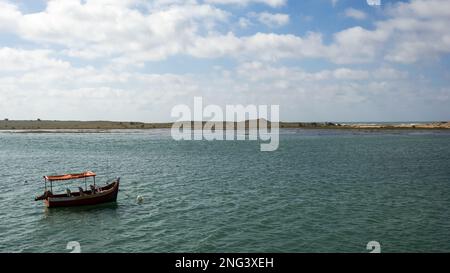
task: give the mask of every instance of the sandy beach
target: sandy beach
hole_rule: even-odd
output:
[[[106,130],[114,130],[127,129],[131,130],[150,129],[164,129],[171,128],[174,123],[154,123],[132,122],[98,121],[78,121],[34,120],[2,120],[0,123],[0,130],[21,130],[43,132],[52,132],[55,130],[67,130],[72,132],[80,130],[90,132],[100,132]],[[385,123],[353,123],[349,124],[343,123],[319,122],[281,122],[278,128],[328,129],[354,129],[375,130],[384,129],[382,130],[395,129],[422,129],[426,130],[431,129],[450,129],[450,122],[444,122],[418,123],[397,123],[393,124]],[[249,121],[231,124],[229,123],[223,123],[223,128],[232,127],[237,128],[244,125],[246,129],[255,127]],[[268,126],[271,126],[270,121]]]

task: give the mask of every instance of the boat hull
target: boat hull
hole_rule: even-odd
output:
[[[58,195],[49,197],[44,200],[44,204],[49,208],[60,207],[67,207],[84,206],[101,204],[116,201],[119,189],[119,185],[120,179],[118,179],[110,184],[106,186],[101,188],[101,191],[94,193],[87,191],[82,194],[79,193],[75,196]]]

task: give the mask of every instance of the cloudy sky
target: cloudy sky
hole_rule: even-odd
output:
[[[18,1],[0,0],[0,118],[22,119],[169,121],[172,107],[180,103],[192,105],[194,96],[203,96],[205,104],[280,104],[281,119],[287,121],[407,121],[450,120],[450,0],[381,1],[381,6],[369,6],[366,0],[145,0],[110,0]]]

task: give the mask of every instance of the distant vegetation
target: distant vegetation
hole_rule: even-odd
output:
[[[164,128],[170,128],[172,124],[170,123],[156,123],[158,124],[151,123],[129,122],[122,122],[100,121],[50,121],[38,119],[36,120],[6,120],[0,121],[0,129],[12,129],[12,127],[19,130],[39,130],[72,129],[87,129],[103,130],[118,129],[141,129]]]

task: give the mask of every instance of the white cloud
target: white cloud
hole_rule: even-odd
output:
[[[62,52],[72,57],[91,59],[108,57],[113,59],[114,63],[124,65],[131,64],[136,65],[148,61],[158,61],[177,54],[190,54],[196,57],[209,58],[228,56],[249,58],[254,57],[273,61],[283,58],[309,56],[318,56],[321,45],[321,35],[309,35],[303,38],[293,35],[280,35],[269,33],[258,33],[250,36],[238,37],[233,33],[222,34],[215,31],[215,25],[228,21],[229,13],[209,5],[196,4],[180,5],[175,4],[156,9],[147,14],[131,8],[124,3],[119,6],[112,5],[102,6],[95,2],[88,1],[85,5],[75,1],[51,1],[44,12],[28,14],[17,13],[15,32],[25,39],[44,44],[56,44],[64,46]],[[262,13],[257,16],[263,22],[270,25],[282,25],[289,21],[289,15]],[[249,22],[240,20],[241,25],[245,27]]]
[[[362,20],[367,18],[367,14],[364,12],[353,8],[349,8],[345,10],[345,16],[351,18],[358,20]]]
[[[294,113],[302,120],[355,120],[354,114],[358,113],[358,120],[383,120],[402,119],[402,117],[415,116],[422,120],[424,111],[432,109],[429,105],[440,106],[450,97],[443,91],[435,90],[429,91],[425,94],[421,91],[423,87],[405,77],[405,73],[389,67],[383,67],[375,69],[381,73],[372,73],[373,69],[367,70],[361,70],[342,67],[331,70],[325,70],[313,72],[308,72],[296,67],[273,65],[261,62],[248,62],[239,66],[236,71],[236,78],[240,80],[239,87],[246,81],[251,81],[240,91],[245,93],[254,90],[258,93],[258,99],[262,98],[281,105],[282,117]],[[427,107],[421,102],[425,96],[429,101]],[[394,78],[391,74],[402,75],[398,78]],[[236,86],[229,83],[227,86],[233,86],[232,90]],[[430,94],[440,93],[439,97]],[[415,109],[415,113],[411,113],[410,109]]]
[[[0,0],[0,31],[16,31],[17,25],[18,20],[20,19],[21,15],[20,11],[18,10],[16,6],[10,3]]]
[[[249,16],[252,17],[256,18],[259,22],[269,27],[274,28],[283,26],[288,24],[290,20],[290,18],[288,14],[276,13],[276,14],[265,12],[261,12],[263,13],[250,13]]]
[[[440,55],[450,53],[450,33],[447,26],[450,25],[450,2],[443,0],[432,0],[428,1],[418,0],[413,0],[409,3],[400,2],[392,6],[388,6],[386,12],[389,18],[385,20],[375,22],[375,28],[370,30],[359,27],[355,27],[347,29],[335,34],[335,43],[331,46],[332,52],[331,56],[333,60],[339,63],[348,62],[368,62],[372,61],[377,57],[394,62],[405,63],[413,63],[424,59],[429,60],[433,58],[437,59]]]
[[[67,47],[66,52],[72,56],[91,58],[111,56],[119,54],[141,55],[146,60],[160,60],[183,51],[186,44],[201,33],[214,29],[216,23],[227,21],[228,14],[224,11],[208,5],[187,4],[183,5],[172,5],[155,10],[147,14],[127,6],[129,2],[108,1],[109,5],[101,5],[96,1],[89,1],[83,4],[78,1],[49,1],[45,11],[36,13],[26,14],[15,13],[15,20],[7,19],[10,25],[13,20],[15,27],[9,29],[16,32],[25,39],[37,42],[57,44]],[[5,20],[4,11],[0,11],[0,18]]]
[[[8,72],[23,71],[35,69],[49,68],[56,69],[64,69],[69,67],[71,65],[69,63],[50,57],[51,51],[47,50],[24,50],[6,47],[2,47],[4,48],[0,48],[0,72]]]
[[[250,27],[252,24],[251,20],[250,20],[247,18],[241,17],[238,22],[239,26],[244,29]]]
[[[391,61],[403,63],[413,63],[419,60],[437,58],[441,55],[450,53],[450,32],[448,28],[450,24],[450,1],[438,0],[421,1],[415,0],[408,4],[400,3],[388,12],[393,17],[388,20],[378,22],[376,27],[391,34],[393,46],[386,53],[385,58]]]
[[[402,71],[397,70],[390,67],[381,67],[371,72],[371,74],[375,79],[379,79],[398,80],[403,80],[407,78],[408,76],[408,72]]]
[[[94,119],[117,119],[165,121],[170,119],[170,108],[177,103],[185,103],[195,95],[202,95],[211,103],[280,103],[285,112],[282,116],[297,119],[350,119],[358,109],[376,119],[376,114],[386,117],[386,107],[415,109],[427,110],[422,102],[425,97],[431,110],[436,103],[449,103],[449,88],[435,89],[427,83],[420,83],[420,75],[412,75],[395,69],[389,62],[411,63],[441,56],[450,52],[450,15],[448,2],[435,0],[396,4],[385,7],[386,19],[375,22],[370,29],[357,26],[344,29],[327,37],[317,31],[301,35],[257,32],[239,36],[230,26],[245,27],[253,23],[241,17],[236,18],[213,3],[239,4],[234,1],[213,0],[208,2],[203,1],[159,0],[154,2],[109,0],[95,1],[50,1],[42,12],[23,13],[14,5],[0,0],[0,31],[13,33],[27,42],[22,48],[0,47],[0,107],[2,115],[13,118]],[[176,55],[185,55],[196,58],[232,58],[238,65],[197,74],[144,73],[139,67],[150,61],[160,61]],[[320,58],[337,64],[318,71],[303,70],[300,64],[283,65],[283,59],[298,60],[305,58]],[[268,6],[281,7],[285,1],[264,1]],[[243,1],[241,5],[247,5],[258,1]],[[69,60],[76,59],[76,68]],[[117,114],[110,109],[122,109]]]
[[[369,78],[369,73],[368,71],[360,70],[354,70],[346,68],[339,68],[334,71],[333,74],[336,79],[355,80],[364,80]]]
[[[89,67],[74,67],[54,57],[50,53],[31,50],[1,48],[2,61],[8,64],[14,63],[16,67],[0,74],[0,107],[3,117],[16,118],[70,119],[82,119],[86,120],[99,119],[161,121],[171,120],[170,111],[173,106],[179,103],[189,103],[194,95],[203,96],[208,104],[242,103],[277,104],[281,105],[283,119],[299,120],[346,120],[354,118],[355,108],[361,110],[359,118],[376,119],[378,114],[383,118],[387,117],[386,108],[397,109],[423,105],[422,99],[427,96],[429,106],[448,102],[449,95],[447,89],[437,90],[436,96],[422,93],[423,88],[408,79],[407,74],[390,67],[367,70],[342,67],[311,72],[300,68],[267,63],[260,61],[243,62],[234,71],[218,67],[209,73],[197,75],[186,74],[182,75],[134,72],[111,70],[107,67],[99,68]],[[17,61],[18,57],[31,59],[30,64]]]
[[[283,6],[286,4],[287,0],[205,0],[206,3],[217,4],[229,5],[233,5],[246,6],[253,3],[262,4],[264,4],[274,8]]]
[[[393,62],[412,63],[424,58],[436,57],[450,52],[450,35],[448,29],[450,22],[450,15],[446,10],[450,9],[450,2],[439,0],[421,1],[415,0],[410,3],[400,3],[386,8],[388,19],[375,22],[373,30],[356,26],[337,32],[329,44],[324,44],[321,33],[316,33],[299,36],[290,34],[258,33],[247,36],[237,36],[227,28],[232,17],[229,13],[211,4],[216,3],[231,3],[235,1],[211,0],[206,4],[195,1],[159,0],[150,4],[138,0],[122,1],[113,0],[95,1],[89,0],[84,4],[77,1],[49,1],[45,10],[37,13],[22,14],[14,5],[1,2],[0,17],[0,28],[17,34],[24,39],[47,46],[55,44],[62,46],[61,51],[69,56],[89,59],[102,58],[113,59],[114,64],[127,65],[141,65],[148,61],[159,61],[178,54],[188,54],[201,58],[231,57],[263,59],[269,61],[275,61],[285,58],[323,58],[339,64],[371,62],[378,59],[385,59]],[[289,14],[254,13],[260,22],[273,27],[281,26],[289,22]],[[237,24],[244,28],[249,26],[249,21],[241,17]],[[286,1],[263,1],[268,5],[281,6]],[[243,5],[255,1],[244,1]],[[353,16],[362,17],[353,12]]]
[[[298,68],[291,68],[283,66],[273,66],[257,61],[251,62],[246,62],[239,65],[236,70],[236,75],[240,78],[254,82],[252,83],[265,81],[263,82],[279,81],[284,80],[289,83],[293,85],[297,84],[301,82],[312,81],[319,81],[328,80],[332,78],[332,73],[328,70],[312,73],[304,71]]]
[[[334,39],[332,44],[328,48],[327,53],[329,58],[336,63],[357,63],[370,62],[374,60],[379,51],[385,44],[389,37],[389,33],[382,29],[379,29],[371,31],[358,26],[359,27],[353,27],[334,34]]]
[[[373,71],[343,67],[337,68],[333,70],[324,70],[313,72],[307,72],[295,67],[275,66],[256,61],[243,63],[239,66],[236,71],[239,76],[250,80],[254,82],[265,81],[271,81],[275,79],[285,79],[292,83],[299,84],[304,81],[317,83],[325,81],[341,81],[384,80],[395,80],[404,79],[407,77],[407,73],[388,67],[379,68]]]
[[[0,71],[0,107],[2,115],[12,118],[80,119],[155,120],[163,121],[170,119],[170,112],[167,108],[172,106],[178,99],[180,104],[185,97],[198,91],[197,81],[189,75],[129,73],[124,71],[116,71],[105,68],[100,69],[89,66],[78,68],[50,56],[48,52],[37,50],[22,50],[7,48],[0,48],[0,57],[3,64]],[[159,108],[160,104],[164,108],[167,112]]]
[[[446,0],[413,0],[409,2],[400,2],[395,5],[393,9],[389,10],[390,15],[395,16],[407,17],[409,16],[427,19],[439,17],[448,18],[450,15],[450,3]]]
[[[231,56],[240,59],[252,59],[268,61],[272,62],[288,58],[308,58],[321,57],[325,49],[322,43],[322,38],[320,34],[314,33],[309,33],[306,37],[302,38],[294,35],[288,35],[260,33],[251,36],[243,37],[237,37],[231,32],[226,35],[220,35],[204,37],[199,37],[187,51],[191,55],[201,58],[215,58],[225,56]]]

